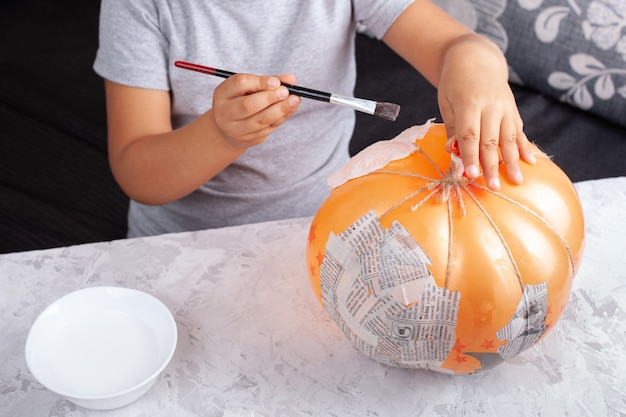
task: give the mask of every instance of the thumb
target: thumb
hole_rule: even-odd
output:
[[[464,172],[464,166],[461,158],[457,140],[456,139],[456,134],[455,115],[453,109],[446,100],[440,98],[439,106],[446,131],[448,139],[445,146],[445,150],[451,154],[452,163],[456,168],[456,172],[458,176],[462,176]]]
[[[444,97],[439,97],[439,107],[448,138],[448,142],[446,144],[446,151],[451,152],[452,150],[451,146],[456,137],[455,120],[455,116],[454,111],[448,101]]]
[[[281,82],[289,84],[296,84],[296,77],[294,74],[288,73],[290,74],[284,74],[277,76]]]

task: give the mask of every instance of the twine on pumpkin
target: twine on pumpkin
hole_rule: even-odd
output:
[[[452,199],[451,198],[452,194],[456,194],[462,216],[466,215],[465,205],[462,196],[462,189],[466,189],[466,187],[469,182],[467,178],[458,175],[456,163],[452,161],[451,166],[440,179],[434,179],[424,187],[432,190],[427,196],[411,207],[411,211],[414,212],[418,209],[435,194],[439,194],[439,202],[445,202],[447,206],[448,226],[448,248],[447,250],[448,256],[446,264],[446,273],[444,281],[445,289],[449,288],[449,282],[452,271],[452,253],[454,230]],[[434,165],[434,160],[430,162]]]
[[[518,207],[536,219],[551,231],[559,240],[567,252],[568,258],[572,272],[575,270],[575,263],[573,254],[570,247],[566,241],[555,228],[537,213],[533,210],[517,201],[499,192],[495,192],[479,184],[474,184],[475,187],[487,192],[491,193]],[[498,235],[501,242],[505,248],[510,261],[514,268],[522,290],[522,297],[527,309],[529,305],[528,293],[524,289],[524,285],[521,274],[510,250],[503,236],[495,223],[484,207],[472,193],[468,193],[470,197],[484,214]],[[526,332],[530,332],[530,320],[525,322]]]
[[[444,175],[439,179],[435,179],[425,187],[433,190],[429,195],[434,193],[439,194],[439,202],[446,203],[448,222],[448,245],[446,267],[446,272],[444,280],[444,286],[448,290],[451,274],[452,276],[452,259],[453,261],[452,249],[454,245],[454,226],[453,215],[452,196],[456,195],[462,215],[466,217],[466,210],[464,201],[462,197],[463,190],[472,197],[473,201],[482,207],[469,190],[468,185],[474,182],[458,174],[456,163],[452,160],[451,165]],[[487,212],[483,208],[482,212],[487,216],[492,226],[508,252],[509,248],[499,230]],[[514,264],[514,268],[519,282],[522,283],[521,273],[519,272],[511,253],[509,259]],[[411,207],[412,212],[416,211],[430,198],[426,198]],[[430,162],[434,165],[434,160]]]
[[[446,265],[446,272],[444,284],[446,289],[450,288],[449,287],[449,281],[451,274],[452,264],[451,259],[452,261],[452,255],[453,229],[452,224],[453,226],[452,209],[452,204],[450,198],[447,201],[448,225],[449,223],[448,232],[448,250],[447,248],[448,257]],[[458,201],[463,201],[460,197]],[[465,217],[465,212],[463,214]]]
[[[435,178],[413,173],[402,172],[387,170],[382,170],[376,171],[370,174],[388,174],[406,176],[424,180],[428,182],[422,187],[410,193],[399,201],[394,204],[380,216],[380,219],[384,218],[397,208],[425,191],[430,191],[421,199],[415,204],[411,206],[411,212],[415,212],[424,204],[436,195],[440,195],[438,201],[447,204],[448,224],[448,257],[446,265],[445,288],[449,288],[449,282],[452,271],[452,252],[454,231],[452,214],[453,210],[451,195],[456,194],[463,217],[467,214],[462,196],[462,189],[471,194],[467,187],[470,182],[467,178],[459,175],[457,170],[456,163],[452,160],[451,165],[444,175],[443,172],[432,159],[429,155],[420,148],[418,150],[436,170],[439,174],[441,178]],[[521,275],[518,270],[518,278],[521,282]],[[492,223],[498,234],[499,232],[496,226]],[[510,259],[514,263],[512,256]]]
[[[411,177],[428,181],[426,185],[409,194],[393,205],[384,213],[380,217],[381,219],[400,206],[426,190],[431,191],[417,203],[411,207],[411,211],[414,211],[436,194],[443,193],[439,201],[444,202],[449,199],[452,187],[456,190],[459,196],[461,187],[468,183],[468,179],[461,177],[456,173],[456,165],[453,161],[450,168],[444,173],[430,156],[419,147],[416,151],[423,155],[440,176],[440,178],[435,178],[413,173],[401,172],[389,170],[380,170],[372,172],[371,174],[390,174]],[[460,205],[463,215],[465,215],[465,208],[462,199],[459,198]]]
[[[555,228],[546,220],[533,210],[517,201],[499,192],[495,192],[479,184],[473,184],[473,186],[482,190],[493,194],[516,206],[521,209],[525,212],[533,217],[541,223],[552,232],[563,245],[567,253],[570,266],[574,271],[575,267],[575,262],[573,253],[567,242]],[[474,199],[475,197],[472,195]]]
[[[434,178],[418,174],[388,170],[373,171],[371,174],[387,174],[411,177],[427,181],[425,185],[410,193],[394,204],[380,216],[380,220],[385,217],[398,207],[426,191],[429,192],[415,204],[411,206],[411,211],[415,212],[424,204],[436,195],[440,195],[438,201],[446,203],[448,218],[448,254],[445,281],[445,288],[448,288],[452,270],[452,249],[454,245],[454,227],[452,198],[456,195],[462,215],[466,215],[465,204],[462,197],[464,191],[487,219],[506,251],[509,260],[513,268],[521,289],[524,294],[524,285],[522,276],[518,266],[502,232],[486,209],[471,191],[469,185],[498,197],[514,205],[536,219],[555,235],[565,248],[572,272],[575,268],[575,262],[572,250],[567,242],[555,228],[537,213],[525,205],[499,192],[492,190],[458,174],[454,161],[444,174],[426,152],[417,149],[439,173],[442,178]]]
[[[398,175],[420,179],[430,182],[426,184],[426,185],[410,193],[394,204],[380,216],[380,220],[381,219],[400,206],[406,202],[412,199],[416,196],[427,190],[431,190],[431,192],[420,201],[425,202],[433,196],[438,193],[438,190],[431,186],[438,179],[417,174],[411,173],[402,172],[394,171],[380,170],[372,173],[369,175],[382,174],[387,174]]]
[[[434,191],[428,195],[440,194],[439,202],[447,202],[450,200],[453,193],[457,195],[460,208],[463,216],[465,216],[466,212],[464,202],[461,197],[463,188],[467,191],[466,186],[470,181],[466,177],[458,176],[456,164],[452,162],[450,167],[440,179],[432,179],[430,183],[425,187]],[[411,211],[415,211],[429,199],[428,196],[411,207]]]
[[[514,269],[515,274],[517,278],[521,289],[524,297],[524,284],[523,279],[521,273],[508,244],[507,243],[505,238],[501,231],[491,216],[485,208],[475,196],[470,192],[468,192],[468,195],[477,206],[478,208],[484,215],[493,229],[501,243],[505,249],[508,258]],[[493,194],[497,195],[501,194],[497,192],[493,192]],[[484,188],[487,191],[491,192],[491,190]],[[449,225],[452,227],[452,224]]]

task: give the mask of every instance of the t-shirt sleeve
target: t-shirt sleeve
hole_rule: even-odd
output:
[[[365,25],[369,31],[379,39],[383,37],[392,24],[396,19],[414,0],[353,0],[355,17],[356,21]]]
[[[97,74],[111,81],[129,86],[162,90],[169,90],[168,63],[167,53],[168,49],[168,39],[159,26],[159,16],[157,7],[152,0],[103,0],[101,4],[99,32],[99,45],[94,64],[94,69]]]

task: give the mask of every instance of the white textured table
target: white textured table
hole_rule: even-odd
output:
[[[0,416],[63,416],[283,416],[322,415],[353,416],[459,416],[463,415],[510,416],[626,416],[626,177],[577,184],[585,210],[588,236],[584,259],[575,281],[571,300],[556,328],[538,345],[492,370],[468,376],[454,376],[388,367],[370,360],[355,350],[322,309],[310,289],[305,263],[305,246],[310,219],[300,219],[205,231],[11,254],[0,256]],[[168,306],[176,318],[180,339],[172,361],[148,393],[130,406],[109,412],[83,410],[42,387],[29,372],[24,359],[24,345],[30,325],[47,304],[76,289],[100,285],[114,285],[135,288],[155,295]]]

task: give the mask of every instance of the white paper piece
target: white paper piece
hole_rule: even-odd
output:
[[[541,338],[548,329],[545,323],[548,310],[548,292],[547,285],[545,282],[537,285],[529,285],[525,286],[522,296],[515,312],[508,324],[497,332],[497,339],[508,342],[499,348],[499,352],[503,359],[511,358],[531,347]]]
[[[432,369],[440,372],[453,373],[441,367],[454,346],[457,317],[461,294],[437,286],[427,266],[432,261],[405,228],[395,221],[389,229],[384,230],[374,211],[370,211],[339,235],[331,234],[327,242],[324,259],[320,269],[320,279],[323,303],[329,314],[356,348],[368,356],[387,364],[409,368]]]
[[[424,124],[411,127],[405,130],[393,139],[378,141],[369,146],[351,158],[344,166],[328,177],[327,183],[330,187],[335,188],[350,180],[367,174],[371,172],[384,167],[391,161],[401,159],[411,154],[419,148],[414,141],[424,138],[435,118],[429,120]]]

